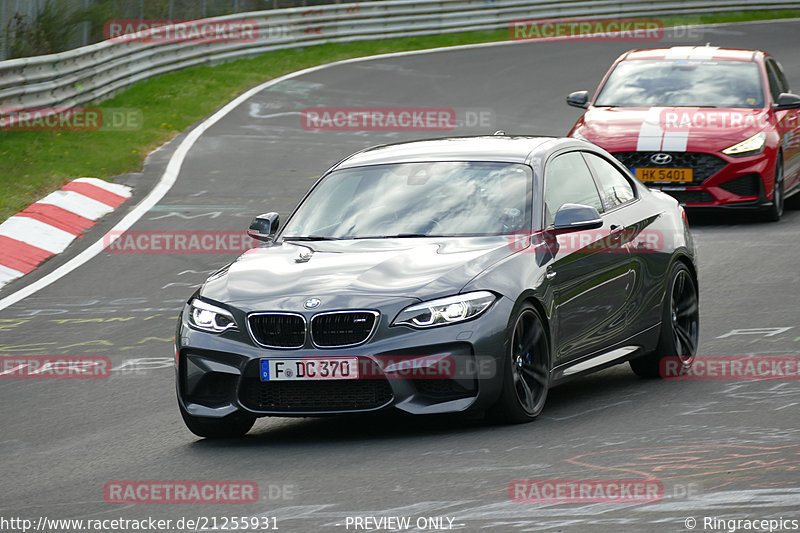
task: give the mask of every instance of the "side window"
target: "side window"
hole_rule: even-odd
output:
[[[780,93],[789,91],[782,73],[776,66],[774,60],[768,59],[766,63],[769,85],[773,103],[777,102]]]
[[[635,194],[632,186],[626,177],[613,165],[604,159],[592,153],[583,153],[587,160],[600,184],[604,195],[604,201],[606,209],[611,209],[634,199]]]
[[[601,214],[604,210],[596,185],[586,164],[579,152],[570,152],[559,156],[548,162],[545,174],[544,209],[545,213],[545,226],[552,225],[556,213],[561,206],[567,203],[583,204],[595,207]]]
[[[791,92],[791,89],[787,79],[786,78],[781,64],[776,60],[771,61],[775,68],[778,78],[782,85],[783,92]]]

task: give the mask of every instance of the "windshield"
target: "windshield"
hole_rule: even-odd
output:
[[[327,238],[340,239],[399,237],[499,235],[530,228],[531,182],[531,168],[520,164],[485,162],[421,162],[370,166],[334,171],[321,181],[289,220],[283,234],[284,239],[300,238],[313,239]]]
[[[602,88],[594,104],[596,106],[640,107],[725,107],[760,108],[764,106],[763,87],[757,64],[753,62],[729,61],[708,61],[628,60],[618,64]]]

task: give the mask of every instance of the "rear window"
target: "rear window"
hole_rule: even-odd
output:
[[[631,107],[723,107],[760,108],[764,106],[763,86],[758,65],[753,62],[732,61],[642,60],[628,60],[618,64],[602,88],[594,104],[598,106]]]

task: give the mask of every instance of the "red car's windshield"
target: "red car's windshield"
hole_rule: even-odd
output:
[[[627,60],[618,64],[602,88],[594,104],[596,106],[631,107],[712,107],[761,108],[764,104],[763,86],[758,66],[755,62],[729,61]]]

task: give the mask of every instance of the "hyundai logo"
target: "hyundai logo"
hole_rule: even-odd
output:
[[[655,164],[662,165],[668,164],[668,163],[672,162],[673,158],[670,154],[664,153],[657,153],[650,156],[650,161]]]
[[[303,306],[307,309],[312,309],[316,308],[321,305],[321,300],[317,298],[311,298],[307,300],[306,300]]]

